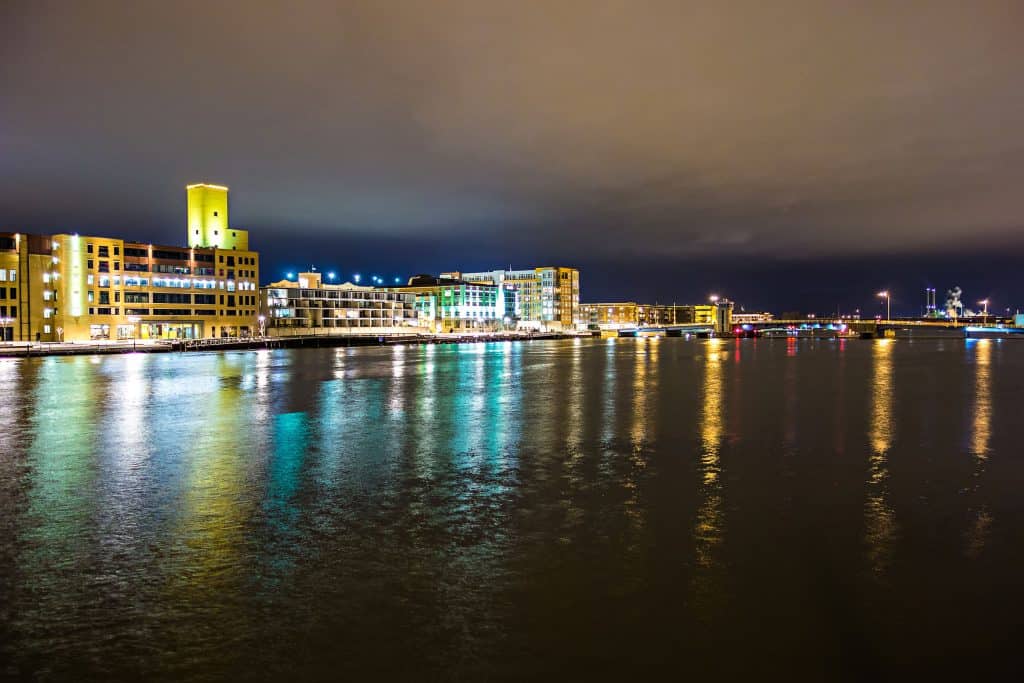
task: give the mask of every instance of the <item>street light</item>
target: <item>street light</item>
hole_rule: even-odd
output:
[[[286,275],[286,279],[290,280],[295,277],[293,272],[287,272]]]
[[[336,275],[334,271],[327,272],[327,276],[328,280],[332,281],[335,279]]]
[[[885,298],[887,306],[887,314],[886,319],[887,321],[891,320],[891,299],[889,291],[883,291],[879,292],[877,296],[881,298]]]
[[[353,276],[353,281],[357,284],[359,283],[361,279],[361,275],[357,273]]]
[[[261,338],[265,337],[266,318],[263,314],[258,316],[259,329]]]
[[[141,319],[139,316],[131,315],[127,316],[127,320],[132,324],[133,330],[133,350],[137,349],[136,348],[136,342],[138,334],[138,324]]]
[[[709,299],[713,305],[714,304],[718,302],[720,298],[718,295],[710,295]]]
[[[986,324],[987,322],[989,299],[985,299],[977,303],[983,306],[983,319]]]

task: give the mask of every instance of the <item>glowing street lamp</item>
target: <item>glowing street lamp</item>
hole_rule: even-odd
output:
[[[985,299],[977,303],[983,306],[983,316],[985,321],[987,323],[989,299]]]
[[[265,337],[266,319],[265,315],[259,315],[258,318],[260,337]]]
[[[286,275],[286,279],[290,280],[294,278],[294,276],[295,276],[293,272],[287,272]]]
[[[361,279],[361,275],[357,273],[353,276],[353,281],[357,284],[359,283]]]
[[[712,304],[716,304],[719,300],[721,298],[717,295],[712,294],[709,298]]]
[[[327,276],[328,280],[332,281],[335,279],[336,275],[334,271],[327,272]]]
[[[889,291],[885,291],[879,292],[877,296],[881,298],[885,298],[887,306],[887,312],[886,319],[887,321],[891,320],[891,299]]]

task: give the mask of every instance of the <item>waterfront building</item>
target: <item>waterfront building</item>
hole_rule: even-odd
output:
[[[324,284],[320,272],[299,273],[296,280],[284,280],[272,283],[260,289],[262,333],[269,336],[368,334],[422,333],[415,304],[415,293],[351,284]]]
[[[514,312],[520,327],[544,330],[570,330],[583,323],[580,310],[580,277],[577,268],[546,266],[531,269],[515,270],[497,270],[471,273],[455,271],[440,275],[469,282],[483,282],[501,286],[511,285],[517,292],[517,307]]]
[[[769,312],[732,312],[732,322],[734,325],[739,324],[748,324],[770,322],[774,319],[774,315]]]
[[[409,279],[407,285],[390,288],[395,291],[415,294],[415,306],[421,324],[432,332],[489,331],[514,327],[516,323],[515,312],[518,290],[511,286],[463,279],[418,275]]]
[[[257,323],[259,255],[248,247],[248,231],[228,227],[227,187],[202,184],[188,186],[187,247],[162,246],[115,238],[64,233],[43,236],[0,232],[0,263],[4,276],[0,283],[7,297],[0,299],[0,335],[10,341],[75,341],[95,339],[167,339],[246,336],[253,333]]]
[[[580,305],[582,323],[591,328],[613,329],[649,326],[667,326],[694,322],[694,306],[655,304],[646,304],[634,302],[612,302],[610,303],[589,303]]]
[[[637,327],[639,320],[637,302],[607,302],[605,303],[588,303],[580,305],[580,320],[588,328],[615,329]]]

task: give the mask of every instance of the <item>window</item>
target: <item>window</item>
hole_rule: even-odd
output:
[[[114,269],[115,271],[119,271],[120,269],[120,262],[118,261],[114,261]]]
[[[92,259],[88,259],[90,260],[87,260],[87,269],[93,269],[94,265],[94,263]]]
[[[113,252],[115,256],[120,255],[120,247],[118,246],[114,246],[113,248]]]
[[[109,247],[105,245],[98,246],[98,256],[103,257],[109,257]]]
[[[98,267],[99,272],[105,273],[110,272],[110,266],[109,261],[100,260],[99,263],[99,269]]]
[[[99,304],[110,304],[110,296],[108,291],[100,291],[100,297]]]
[[[153,303],[191,303],[191,294],[154,293],[152,296]]]
[[[13,288],[9,288],[9,298],[12,299],[17,299],[17,289],[12,287]]]
[[[43,316],[46,320],[47,319],[51,318],[53,313],[53,309],[48,308],[44,308],[43,312]]]
[[[214,217],[217,217],[218,215],[218,211],[214,211],[213,214]]]
[[[88,274],[86,280],[88,285],[93,285],[95,281],[95,279],[93,275],[92,274]]]
[[[87,253],[89,254],[93,254],[94,252],[94,246],[92,243],[88,243],[87,246]]]
[[[8,272],[8,280],[11,282],[16,282],[17,280],[17,270],[15,269],[10,269]]]
[[[51,326],[48,324],[43,326],[43,331],[46,335],[47,334],[51,333]]]
[[[44,302],[45,301],[50,301],[52,298],[53,292],[49,290],[44,290],[43,295]]]
[[[7,279],[7,270],[5,269],[0,269],[0,282],[5,282]]]

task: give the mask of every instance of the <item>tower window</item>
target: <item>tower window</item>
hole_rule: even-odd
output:
[[[218,212],[216,211],[214,211],[213,214],[214,217],[218,216]]]

